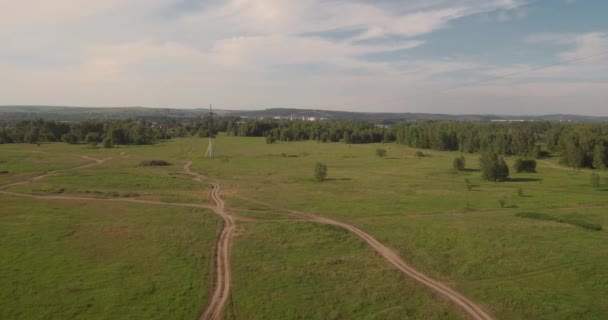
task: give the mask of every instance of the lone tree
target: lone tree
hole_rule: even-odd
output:
[[[376,155],[381,158],[384,158],[385,157],[387,153],[386,149],[385,149],[380,148],[376,149]]]
[[[503,157],[499,156],[495,153],[483,153],[480,159],[480,167],[483,178],[490,181],[495,181],[499,182],[507,180],[509,173],[509,169]]]
[[[327,167],[324,163],[318,162],[317,161],[314,171],[314,176],[315,180],[319,182],[323,182],[325,179],[327,175]]]
[[[458,157],[453,160],[453,166],[455,170],[459,171],[463,171],[465,170],[466,162],[465,158],[462,156]]]

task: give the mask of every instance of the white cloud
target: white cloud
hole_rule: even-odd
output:
[[[405,50],[426,44],[423,36],[441,28],[448,28],[455,19],[482,13],[503,14],[510,19],[523,19],[526,12],[520,8],[527,1],[505,0],[444,0],[377,2],[336,0],[240,0],[210,1],[199,11],[169,12],[180,5],[181,0],[93,0],[85,2],[72,0],[10,2],[0,0],[0,84],[0,104],[138,105],[155,106],[199,106],[211,103],[237,108],[244,107],[287,106],[344,108],[365,107],[388,110],[413,111],[442,111],[451,100],[441,95],[435,98],[407,98],[469,81],[466,75],[456,78],[439,75],[457,72],[481,72],[487,75],[498,75],[511,70],[524,70],[535,66],[518,65],[499,67],[468,60],[404,60],[399,62],[362,60],[360,56],[396,50]],[[572,46],[559,57],[568,59],[607,49],[605,33],[580,35],[549,34],[530,36],[527,40],[529,45],[552,43]],[[602,68],[566,66],[534,73],[534,77],[526,77],[527,84],[544,83],[534,89],[552,91],[550,80],[564,75],[573,78],[595,77]],[[301,35],[332,30],[362,30],[359,34],[341,40]],[[471,88],[467,93],[475,93],[480,97],[493,94],[489,88]],[[596,95],[580,89],[571,94]],[[390,38],[402,39],[393,41],[360,41]],[[600,86],[588,86],[594,92],[604,88]],[[451,94],[465,99],[459,90]]]

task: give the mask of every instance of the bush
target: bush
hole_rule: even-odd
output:
[[[520,197],[524,197],[524,190],[522,188],[518,188],[517,193],[518,196]]]
[[[314,176],[315,180],[319,182],[323,182],[325,179],[327,175],[327,167],[324,163],[318,162],[317,162],[315,166],[314,172]]]
[[[377,149],[376,150],[376,156],[380,157],[381,158],[385,157],[387,153],[387,151],[385,149],[379,148]]]
[[[519,158],[515,161],[514,166],[514,168],[517,173],[527,172],[530,173],[534,173],[536,172],[537,162],[536,160],[527,160]]]
[[[143,161],[138,165],[141,166],[168,166],[171,164],[163,160],[145,160],[147,161]]]
[[[95,145],[100,142],[100,139],[99,134],[93,132],[89,132],[86,136],[85,138],[85,142],[88,144]]]
[[[104,148],[113,148],[113,142],[111,138],[106,138],[103,140],[103,144]]]
[[[273,144],[277,141],[276,137],[270,134],[266,136],[266,143],[269,144]]]
[[[425,155],[422,151],[418,151],[415,153],[416,157],[420,158],[425,157]]]
[[[509,169],[503,157],[499,157],[496,153],[486,153],[481,156],[480,161],[480,167],[483,178],[490,181],[495,181],[499,182],[507,180],[509,173]]]
[[[466,160],[465,159],[463,156],[459,156],[461,157],[458,157],[453,160],[453,166],[455,170],[460,171],[464,171],[465,169]]]

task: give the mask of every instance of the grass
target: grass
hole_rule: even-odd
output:
[[[0,226],[0,318],[8,319],[194,319],[199,315],[206,302],[212,281],[211,266],[213,242],[216,236],[217,220],[213,214],[199,209],[191,209],[106,203],[100,206],[83,202],[54,202],[26,201],[0,196],[1,205]]]
[[[560,217],[579,212],[580,220],[601,225],[608,224],[606,192],[589,187],[588,173],[555,169],[540,163],[536,173],[512,174],[509,182],[499,183],[482,181],[477,171],[454,172],[451,160],[460,153],[425,151],[427,157],[417,158],[416,150],[393,144],[361,145],[323,144],[308,142],[265,144],[263,139],[222,137],[217,140],[218,151],[222,156],[217,159],[196,159],[194,169],[220,181],[230,193],[227,197],[229,207],[251,208],[261,207],[271,211],[284,208],[320,214],[353,224],[367,231],[400,253],[408,262],[428,274],[451,285],[487,307],[498,319],[603,319],[608,312],[608,282],[608,270],[604,267],[608,261],[608,238],[605,231],[591,232],[565,224],[545,223],[515,217],[516,212],[558,212]],[[314,164],[319,161],[328,164],[328,181],[320,183],[313,180]],[[475,169],[478,156],[466,154],[468,168]],[[387,149],[390,158],[378,158],[374,152],[379,147]],[[467,190],[465,179],[476,186],[471,192]],[[524,197],[518,194],[519,187],[525,190]],[[503,209],[499,203],[502,198],[507,204]],[[281,157],[282,153],[298,157]]]
[[[594,223],[588,222],[580,219],[579,217],[573,216],[561,218],[555,217],[551,215],[543,213],[533,212],[522,212],[515,215],[523,218],[535,219],[540,220],[553,221],[561,223],[565,223],[587,229],[595,231],[600,231],[603,229],[601,225]]]
[[[411,265],[471,297],[500,319],[604,319],[608,311],[608,239],[606,230],[591,231],[571,225],[607,226],[608,222],[606,192],[589,186],[589,173],[553,168],[540,161],[536,173],[511,174],[511,180],[501,183],[483,181],[476,170],[478,156],[465,154],[468,171],[453,171],[452,160],[462,154],[424,150],[425,157],[417,157],[417,150],[394,144],[351,145],[304,142],[266,144],[263,138],[218,137],[216,159],[203,159],[204,139],[178,139],[152,146],[134,146],[104,149],[58,144],[0,146],[0,172],[0,185],[52,170],[91,163],[79,157],[113,158],[98,167],[60,172],[30,185],[11,187],[10,191],[37,194],[56,194],[106,198],[119,197],[193,203],[209,203],[207,187],[180,173],[185,159],[193,160],[193,170],[220,182],[228,208],[235,215],[272,221],[239,222],[232,255],[234,287],[226,313],[228,319],[281,319],[290,318],[323,319],[427,319],[460,318],[459,311],[398,273],[358,239],[336,228],[289,220],[281,211],[287,209],[310,212],[347,222],[365,230],[400,254]],[[208,294],[210,252],[218,221],[205,213],[176,208],[104,203],[94,204],[29,201],[0,196],[3,223],[0,297],[11,305],[0,306],[0,318],[29,318],[51,309],[45,318],[111,318],[117,314],[128,314],[135,318],[176,318],[169,311],[183,318],[195,318]],[[79,234],[91,236],[74,242],[74,235],[61,238],[75,227],[98,224],[126,224],[136,231],[125,249],[121,239],[86,229]],[[325,182],[314,181],[313,173],[316,162],[326,163],[329,172]],[[60,297],[58,289],[85,280],[84,289]],[[172,164],[164,167],[137,167],[141,161],[162,158]],[[183,234],[204,237],[177,251],[172,244],[183,244]],[[151,298],[145,293],[150,278],[162,277]],[[110,261],[82,257],[88,251],[109,255]],[[157,231],[173,225],[177,231],[161,238]],[[517,212],[539,213],[540,219],[522,219]],[[86,307],[92,296],[103,300],[89,311]],[[196,278],[207,284],[184,292]],[[386,149],[389,157],[377,158],[375,150]],[[165,295],[157,292],[159,287],[168,288]],[[569,223],[541,220],[548,217]],[[145,249],[132,255],[138,245]],[[14,221],[20,215],[33,217]],[[27,285],[27,276],[37,280]],[[63,211],[67,218],[56,218]]]
[[[232,298],[226,311],[226,319],[397,319],[461,319],[460,314],[443,300],[437,299],[429,292],[409,279],[397,273],[356,238],[348,233],[331,227],[304,222],[270,222],[266,223],[245,223],[240,227],[232,255],[234,276]]]

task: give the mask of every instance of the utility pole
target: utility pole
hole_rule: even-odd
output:
[[[212,105],[210,105],[209,110],[208,117],[208,122],[209,142],[208,147],[206,152],[205,157],[213,158],[215,157],[216,149],[216,134],[214,124],[214,114],[212,110]]]

